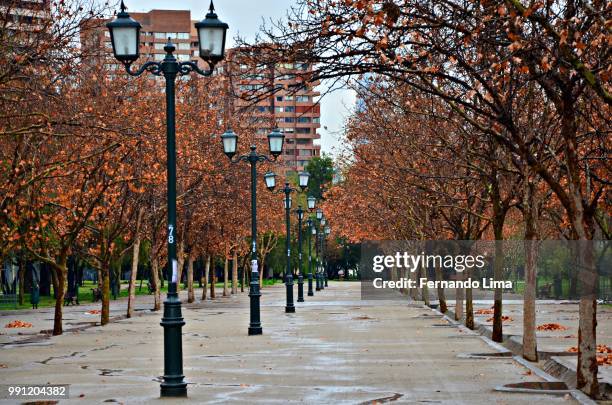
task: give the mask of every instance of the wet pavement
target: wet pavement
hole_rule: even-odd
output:
[[[298,304],[295,314],[284,314],[284,286],[267,287],[263,290],[262,305],[263,336],[247,336],[248,315],[248,295],[244,294],[185,306],[182,312],[187,325],[183,328],[184,372],[188,384],[189,398],[164,402],[281,404],[295,402],[319,404],[366,403],[528,404],[574,403],[570,396],[498,392],[493,388],[504,384],[543,380],[510,357],[472,358],[460,355],[472,353],[494,353],[494,349],[478,336],[450,324],[430,310],[419,305],[400,301],[361,301],[359,283],[330,283],[330,287]],[[0,347],[0,380],[4,384],[70,384],[70,399],[60,403],[85,402],[155,403],[159,401],[159,381],[163,368],[162,328],[158,325],[162,314],[139,310],[140,316],[117,321],[103,327],[97,326],[28,344],[15,344],[19,337],[11,336],[12,344]],[[20,314],[19,319],[30,322],[27,314]],[[2,327],[8,318],[0,316]],[[120,301],[114,310],[120,313]]]

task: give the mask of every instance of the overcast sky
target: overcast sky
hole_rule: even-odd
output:
[[[284,17],[288,8],[293,4],[293,0],[215,0],[215,7],[220,19],[228,23],[230,27],[229,37],[233,38],[237,34],[250,40],[254,38],[264,19],[278,19]],[[321,102],[321,128],[320,128],[322,152],[334,154],[334,150],[341,146],[340,141],[344,121],[355,102],[355,97],[353,91],[341,90],[325,96]],[[184,0],[180,1],[164,0],[124,0],[129,11],[145,12],[154,9],[176,9],[191,10],[192,19],[200,19],[204,17],[209,5],[209,0]],[[319,89],[322,94],[325,90],[325,83]],[[231,47],[233,42],[230,38],[227,46]]]

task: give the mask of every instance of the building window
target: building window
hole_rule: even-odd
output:
[[[154,34],[154,38],[157,39],[165,39],[167,38],[166,33],[162,32],[155,32]]]
[[[178,54],[177,56],[176,54],[177,60],[182,61],[189,61],[190,59],[190,55],[182,54]]]
[[[283,100],[283,96],[277,96],[276,99],[277,102],[282,102]]]
[[[315,123],[320,123],[320,117],[314,117],[313,119],[312,117],[312,122]]]
[[[290,133],[290,134],[294,133],[294,128],[284,128],[282,129],[281,129],[283,133]],[[289,141],[288,139],[287,141]]]
[[[297,134],[310,134],[310,128],[297,128],[296,131]]]
[[[286,106],[285,108],[285,112],[295,112],[295,108],[292,106]]]
[[[297,120],[298,123],[311,123],[312,121],[313,120],[309,117],[298,117]]]
[[[277,80],[291,80],[295,79],[295,75],[293,74],[282,74],[284,75],[279,75],[277,78]]]
[[[162,61],[165,57],[165,55],[163,54],[155,54],[154,57],[155,60],[158,61]]]
[[[310,156],[312,155],[312,151],[309,149],[300,149],[299,151],[299,155],[302,156]]]
[[[178,49],[181,50],[190,50],[190,44],[188,43],[178,43]]]
[[[294,99],[294,96],[292,95],[287,95],[285,98],[285,100],[290,101]]]
[[[155,43],[154,46],[155,49],[158,50],[163,50],[163,49],[165,45],[164,43]]]
[[[276,113],[280,113],[284,112],[284,107],[280,106],[280,107],[278,106],[277,107],[276,106],[274,110]]]
[[[177,39],[190,39],[190,34],[188,33],[187,33],[182,32],[178,33],[177,37],[179,38]]]
[[[296,100],[298,102],[309,102],[311,101],[310,96],[297,95]]]
[[[297,144],[301,145],[305,145],[310,143],[312,141],[308,139],[298,139],[297,142]]]

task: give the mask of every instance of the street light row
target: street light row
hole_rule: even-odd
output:
[[[127,73],[132,76],[139,76],[146,72],[165,78],[167,150],[168,263],[172,274],[168,289],[161,325],[164,329],[164,373],[160,388],[162,397],[185,397],[188,393],[183,373],[182,328],[185,324],[177,291],[178,273],[178,264],[176,250],[176,162],[175,127],[175,83],[177,77],[194,73],[204,76],[211,76],[217,63],[224,59],[226,36],[229,26],[218,18],[212,1],[204,19],[194,24],[198,36],[200,57],[209,67],[203,71],[195,61],[178,62],[174,54],[176,47],[169,38],[164,47],[166,54],[162,61],[147,61],[134,71],[132,64],[139,58],[141,24],[130,17],[122,0],[116,17],[106,25],[109,30],[115,58],[122,63]],[[247,162],[251,164],[251,207],[252,215],[251,278],[249,291],[250,303],[250,319],[248,335],[261,335],[259,273],[257,255],[256,191],[257,187],[256,164],[268,161],[276,161],[282,152],[285,135],[277,128],[268,135],[269,152],[272,158],[257,153],[255,144],[250,147],[250,153],[234,158],[237,152],[238,136],[229,128],[221,137],[224,151],[232,163]],[[290,192],[297,191],[285,183],[284,189],[279,191],[285,193],[287,232],[287,268],[286,272],[287,298],[286,312],[294,312],[293,297],[293,277],[290,264],[289,229],[291,201]],[[298,302],[303,301],[303,278],[301,274],[301,222],[304,214],[300,206],[298,214],[300,232],[299,239],[299,253],[300,271],[298,275],[299,292]],[[320,225],[320,252],[323,253],[323,235],[331,233],[320,209],[315,213]],[[323,275],[324,261],[320,258],[317,275],[317,291],[327,285],[327,275]],[[304,191],[308,185],[309,175],[306,171],[298,174],[299,188]],[[270,172],[263,177],[269,190],[274,190],[277,176]],[[308,296],[312,295],[312,276],[310,246],[309,242],[309,287]],[[307,197],[308,209],[313,210],[316,202],[315,197]],[[312,234],[317,235],[317,230],[308,219]]]
[[[250,309],[251,313],[251,323],[249,327],[249,335],[262,334],[262,329],[260,319],[260,306],[259,277],[257,260],[256,199],[256,164],[260,162],[275,161],[282,152],[285,135],[278,129],[274,129],[268,136],[268,149],[273,158],[263,155],[259,155],[256,151],[256,145],[251,145],[251,153],[234,158],[237,152],[238,142],[238,136],[233,130],[229,129],[221,136],[224,152],[233,164],[242,161],[251,162],[251,195],[252,199],[251,206],[252,227],[251,244],[251,266],[252,270],[249,294],[251,301]],[[286,230],[286,267],[285,271],[286,301],[285,312],[290,313],[295,312],[293,293],[294,278],[291,263],[290,234],[291,192],[304,192],[308,186],[310,175],[307,171],[300,171],[298,175],[298,183],[299,189],[293,188],[287,181],[282,189],[275,191],[277,175],[273,172],[267,172],[264,176],[265,184],[269,191],[284,195],[284,199]],[[300,205],[296,211],[298,218],[298,302],[304,302],[302,264],[302,223],[304,211]],[[308,196],[307,201],[307,206],[310,211],[315,208],[316,200],[315,196]],[[311,258],[309,253],[309,295],[312,296],[312,270],[310,266]],[[320,208],[315,216],[325,228],[325,219]],[[319,276],[317,276],[317,286],[320,287]],[[322,229],[329,234],[329,227]]]

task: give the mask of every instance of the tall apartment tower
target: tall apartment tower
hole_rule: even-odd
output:
[[[253,116],[253,123],[257,130],[258,136],[264,137],[277,126],[285,135],[285,144],[282,157],[287,171],[302,171],[312,158],[320,155],[320,145],[314,141],[321,139],[316,129],[320,128],[320,105],[318,101],[320,94],[316,89],[317,83],[305,83],[301,78],[312,70],[309,63],[279,63],[256,69],[249,63],[241,63],[241,55],[245,53],[244,49],[229,50],[226,66],[227,73],[231,80],[235,96],[233,105],[236,113],[247,113]]]

